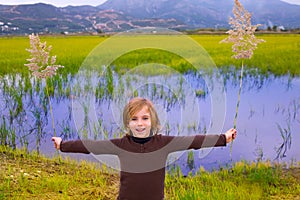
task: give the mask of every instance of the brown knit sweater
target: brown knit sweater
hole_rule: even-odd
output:
[[[141,144],[134,142],[130,136],[125,136],[119,139],[103,140],[99,141],[85,140],[63,141],[60,146],[60,150],[63,152],[82,153],[105,154],[110,154],[117,155],[120,160],[120,166],[121,170],[120,175],[120,186],[118,199],[123,200],[163,200],[164,194],[165,164],[169,153],[176,151],[191,149],[198,149],[206,147],[226,146],[226,139],[224,134],[220,135],[206,135],[184,136],[174,136],[154,135],[148,142]]]

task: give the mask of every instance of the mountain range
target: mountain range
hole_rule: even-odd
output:
[[[233,0],[109,0],[98,6],[78,6],[56,7],[52,5],[40,3],[36,4],[20,5],[0,5],[0,34],[20,34],[36,32],[50,33],[91,32],[112,32],[123,31],[135,28],[146,27],[161,27],[179,30],[205,28],[220,29],[229,28],[228,19],[232,14]],[[286,3],[279,0],[240,0],[244,6],[252,15],[252,24],[262,24],[264,28],[278,26],[290,29],[300,28],[300,6]]]

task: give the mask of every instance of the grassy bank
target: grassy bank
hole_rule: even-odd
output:
[[[118,191],[118,178],[117,174],[112,174],[105,170],[100,170],[95,164],[91,164],[84,162],[79,163],[71,160],[63,160],[59,158],[49,159],[46,158],[33,153],[29,154],[21,150],[13,151],[10,149],[1,148],[0,153],[0,199],[38,199],[36,200],[48,199],[115,199]]]
[[[245,65],[249,68],[256,68],[263,73],[272,73],[276,75],[292,74],[293,75],[300,75],[300,59],[299,55],[300,47],[300,34],[267,34],[257,36],[267,41],[259,45],[252,59],[245,61]],[[61,72],[70,73],[77,71],[88,54],[98,45],[107,39],[107,37],[89,36],[48,36],[46,37],[41,37],[41,41],[44,41],[53,46],[52,54],[57,55],[57,63],[66,66]],[[8,73],[27,73],[27,69],[23,66],[30,54],[24,49],[29,48],[29,39],[26,37],[0,37],[0,75]],[[141,64],[152,63],[161,63],[173,67],[179,71],[185,70],[189,68],[188,64],[178,56],[171,53],[157,50],[142,49],[139,51],[134,51],[121,57],[115,61],[114,65],[116,65],[118,69],[131,68]],[[234,66],[240,68],[241,62],[231,58],[231,44],[220,43],[227,35],[192,35],[190,37],[200,44],[209,54],[219,68],[224,68]]]
[[[115,173],[108,173],[108,169],[101,169],[94,164],[83,162],[79,163],[71,160],[63,160],[59,158],[48,159],[33,153],[29,154],[19,150],[15,151],[1,147],[0,150],[0,199],[115,199],[117,195],[119,184],[118,175]],[[300,199],[300,174],[299,165],[286,170],[283,166],[271,166],[270,163],[249,164],[243,163],[238,163],[231,169],[225,169],[214,172],[207,172],[201,169],[196,176],[183,177],[179,172],[166,175],[166,199],[253,199]]]

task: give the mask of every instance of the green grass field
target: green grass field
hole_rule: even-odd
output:
[[[284,35],[257,35],[257,37],[265,40],[267,42],[259,44],[257,49],[255,50],[254,55],[251,59],[245,61],[246,66],[253,68],[257,68],[263,73],[271,72],[273,74],[277,75],[281,75],[290,73],[292,75],[300,75],[300,35],[293,35],[288,34]],[[239,67],[241,61],[230,58],[231,52],[231,48],[230,44],[218,43],[224,36],[207,36],[203,37],[199,36],[192,37],[201,44],[208,52],[211,56],[215,62],[217,66],[228,66],[233,65]]]
[[[300,35],[294,34],[287,34],[269,35],[258,35],[257,37],[264,39],[266,42],[259,45],[252,58],[245,61],[245,65],[249,68],[256,68],[262,73],[271,73],[275,75],[282,75],[289,74],[293,76],[300,74]],[[57,63],[65,66],[62,73],[68,73],[77,71],[88,54],[99,44],[104,41],[108,37],[90,36],[49,36],[45,37],[41,37],[41,41],[46,41],[48,45],[53,45],[52,55],[57,55]],[[15,73],[27,73],[27,69],[24,65],[30,54],[24,49],[29,48],[29,39],[26,37],[0,37],[0,74]],[[176,55],[164,51],[149,49],[145,49],[132,52],[122,56],[113,63],[116,67],[117,72],[125,69],[134,67],[138,65],[152,62],[161,63],[173,67],[177,70],[182,72],[191,68],[186,62]],[[240,60],[231,59],[231,44],[220,43],[220,41],[226,37],[226,35],[192,35],[190,37],[199,43],[209,54],[215,63],[219,68],[226,68],[234,66],[239,68],[241,64]]]

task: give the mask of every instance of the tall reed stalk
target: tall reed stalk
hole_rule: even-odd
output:
[[[52,105],[51,102],[50,95],[47,82],[46,80],[46,95],[48,99],[49,104],[49,108],[51,117],[51,122],[53,123],[51,123],[53,128],[54,134],[53,134],[55,138],[56,134],[56,131],[54,118]]]
[[[243,82],[244,62],[242,59],[242,64],[239,78],[240,82],[239,83],[239,87],[237,101],[235,113],[233,125],[233,129],[234,127],[236,130],[237,125],[237,121],[238,113],[240,102],[242,88]],[[232,147],[232,142],[231,144],[231,149]]]
[[[238,0],[235,0],[233,9],[233,13],[234,17],[230,17],[229,22],[232,29],[226,32],[230,35],[220,42],[233,43],[232,50],[234,54],[232,57],[235,59],[242,59],[242,64],[240,76],[240,82],[238,94],[238,99],[237,101],[233,126],[236,128],[237,126],[237,120],[240,102],[241,93],[243,80],[244,64],[244,59],[249,59],[253,56],[253,52],[257,47],[258,43],[264,42],[264,40],[256,38],[254,34],[257,28],[261,24],[255,25],[251,25],[251,15],[243,6]],[[232,153],[232,147],[233,141],[230,146],[230,153]]]
[[[30,58],[26,60],[30,63],[26,64],[25,64],[32,73],[33,76],[39,79],[45,79],[46,86],[46,94],[48,98],[49,104],[50,113],[52,121],[52,127],[54,132],[54,136],[56,136],[55,122],[54,119],[52,106],[49,91],[47,79],[53,77],[51,76],[56,75],[56,71],[58,68],[62,68],[65,66],[57,65],[55,64],[56,60],[56,56],[50,56],[50,52],[52,48],[52,46],[47,47],[46,42],[41,42],[39,36],[37,35],[31,34],[30,36],[29,34],[30,45],[31,49],[26,49],[30,54],[31,52],[31,58]]]

